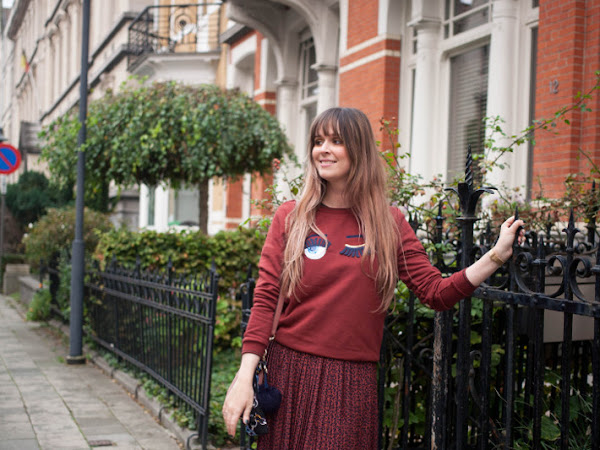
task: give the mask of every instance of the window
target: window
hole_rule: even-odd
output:
[[[465,170],[467,148],[470,144],[473,155],[482,154],[484,150],[485,128],[483,121],[486,114],[488,81],[489,44],[466,52],[451,58],[450,67],[450,103],[448,157],[448,180],[464,176]],[[476,181],[478,175],[474,173]]]
[[[316,60],[316,54],[313,37],[306,37],[308,30],[306,30],[301,34],[305,35],[301,38],[300,51],[300,91],[300,115],[302,122],[300,129],[304,129],[305,133],[301,137],[299,142],[302,152],[307,148],[308,144],[307,140],[309,135],[310,127],[317,114],[318,86],[318,74],[314,67]],[[304,159],[304,153],[300,153],[300,160]]]
[[[197,226],[199,222],[199,191],[196,189],[193,190],[189,189],[181,189],[175,192],[174,207],[174,219],[170,224],[189,226]]]
[[[301,42],[300,52],[301,62],[300,66],[302,71],[301,76],[302,89],[301,98],[304,99],[318,95],[318,76],[317,72],[313,67],[316,62],[316,55],[314,43],[312,37]]]
[[[446,0],[444,22],[444,38],[448,38],[487,23],[491,20],[491,0]]]
[[[155,223],[155,199],[156,187],[149,187],[148,190],[148,196],[147,225],[152,227]]]

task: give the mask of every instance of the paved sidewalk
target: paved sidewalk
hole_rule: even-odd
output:
[[[68,365],[63,361],[69,350],[58,336],[45,326],[38,323],[24,321],[22,307],[14,299],[0,295],[0,450],[28,450],[32,449],[55,450],[102,448],[109,444],[111,448],[132,449],[178,450],[182,448],[171,434],[157,422],[117,384],[92,364],[78,365]]]

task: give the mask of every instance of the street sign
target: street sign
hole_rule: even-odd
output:
[[[0,143],[0,174],[9,174],[15,171],[19,168],[21,161],[21,155],[18,149],[8,144],[4,143]]]

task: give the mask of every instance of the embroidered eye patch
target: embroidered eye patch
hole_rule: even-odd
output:
[[[305,248],[304,253],[306,257],[313,260],[320,259],[325,255],[327,249],[331,244],[326,242],[321,236],[317,235],[310,235],[305,242]]]
[[[350,257],[359,258],[363,256],[365,244],[364,244],[353,245],[349,244],[345,244],[344,248],[340,252],[340,254],[346,256]],[[347,239],[362,239],[362,235],[352,235],[350,236],[346,236]]]

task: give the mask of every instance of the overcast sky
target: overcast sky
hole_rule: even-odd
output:
[[[2,2],[2,6],[6,8],[8,8],[12,7],[13,1],[14,0],[1,0]]]

